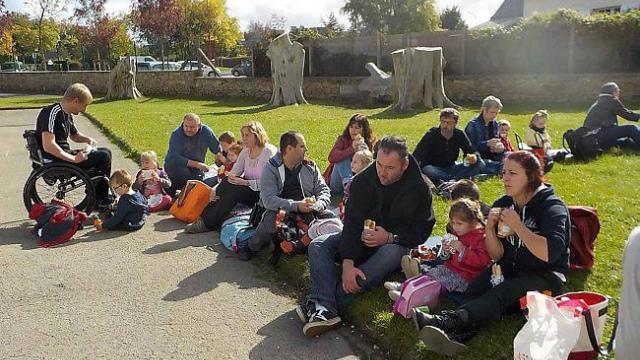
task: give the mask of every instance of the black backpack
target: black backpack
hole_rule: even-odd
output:
[[[598,136],[597,136],[599,129],[591,130],[585,127],[579,127],[581,128],[567,130],[563,135],[563,147],[572,153],[575,158],[582,160],[586,160],[594,158],[603,153],[604,151],[601,147],[598,141]]]

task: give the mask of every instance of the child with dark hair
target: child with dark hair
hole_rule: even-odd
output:
[[[455,240],[442,243],[444,253],[451,255],[442,265],[430,266],[425,264],[419,265],[418,259],[414,259],[407,256],[403,257],[402,266],[408,279],[421,274],[428,276],[441,284],[444,289],[451,292],[464,292],[471,281],[489,264],[491,260],[484,244],[485,234],[485,219],[480,210],[479,202],[466,198],[462,198],[452,203],[449,213],[449,220]],[[389,295],[394,301],[399,295],[400,283],[386,282],[385,287],[390,290]]]
[[[220,142],[221,154],[216,159],[216,165],[221,166],[228,164],[228,156],[229,150],[232,145],[236,144],[236,139],[234,133],[230,131],[223,131],[218,138],[219,144]]]
[[[454,201],[463,198],[467,198],[476,201],[480,204],[480,208],[485,220],[488,216],[490,210],[490,206],[480,200],[480,192],[479,188],[476,183],[471,180],[467,179],[461,179],[455,183],[451,189],[451,200]]]

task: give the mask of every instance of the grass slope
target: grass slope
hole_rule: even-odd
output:
[[[367,114],[378,137],[387,134],[400,134],[407,138],[412,150],[426,130],[438,123],[438,111],[433,111],[398,114],[385,108],[356,108],[339,105],[325,104],[271,108],[263,107],[261,101],[241,99],[199,100],[149,98],[139,101],[122,101],[92,104],[88,110],[111,135],[116,137],[129,151],[132,156],[144,150],[153,149],[162,157],[166,153],[169,136],[187,112],[195,112],[217,133],[232,129],[238,136],[240,126],[253,119],[262,122],[270,135],[272,143],[277,144],[279,134],[291,128],[305,133],[309,149],[308,156],[317,161],[323,170],[327,165],[326,157],[336,138],[343,130],[349,117],[356,112]],[[557,164],[547,178],[567,204],[578,204],[596,207],[599,211],[602,228],[597,245],[597,261],[592,271],[570,273],[569,288],[593,290],[613,296],[616,305],[621,284],[621,265],[624,242],[629,232],[640,223],[640,157],[632,154],[623,154],[618,151],[588,163]],[[392,315],[390,309],[392,304],[382,289],[377,289],[356,298],[350,307],[348,320],[369,332],[381,346],[388,349],[392,358],[438,358],[417,341],[417,335],[410,322]],[[522,319],[512,316],[499,323],[488,327],[470,342],[470,350],[462,359],[492,358],[503,359],[512,358],[512,343],[514,335],[523,323]],[[548,125],[555,146],[560,148],[562,133],[567,129],[580,126],[584,117],[585,106],[558,106],[549,108],[551,115]],[[281,283],[286,282],[302,295],[309,284],[307,263],[304,257],[283,260],[270,276]],[[531,115],[538,107],[531,105],[514,106],[508,105],[498,117],[510,120],[515,132],[523,135]],[[490,204],[503,193],[500,181],[495,178],[481,183],[482,200]],[[439,198],[434,200],[437,222],[434,234],[443,234],[448,204]],[[469,119],[476,115],[476,110],[462,110],[459,127],[463,128]],[[607,333],[612,330],[610,320]]]

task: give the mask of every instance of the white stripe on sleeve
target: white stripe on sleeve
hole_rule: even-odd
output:
[[[54,130],[55,120],[58,113],[61,109],[60,104],[56,104],[51,110],[49,118],[48,129],[49,133],[54,133]]]

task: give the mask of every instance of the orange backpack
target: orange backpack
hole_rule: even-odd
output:
[[[211,188],[203,182],[196,180],[189,180],[172,206],[170,212],[175,218],[184,222],[191,223],[197,220],[197,219],[209,203],[209,199]]]

